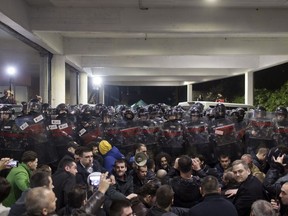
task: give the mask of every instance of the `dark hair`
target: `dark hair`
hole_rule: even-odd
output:
[[[156,202],[160,208],[164,209],[170,206],[172,203],[174,197],[174,193],[172,187],[168,185],[163,185],[157,190],[156,195]]]
[[[158,182],[155,180],[151,180],[153,181],[150,181],[145,184],[141,187],[140,188],[137,192],[140,196],[145,197],[147,195],[155,196],[157,191],[161,184],[158,180]]]
[[[113,200],[109,210],[109,216],[121,216],[121,215],[123,208],[130,207],[132,206],[129,200],[128,199],[124,199],[122,200]]]
[[[83,155],[83,153],[91,152],[93,151],[89,148],[84,146],[81,146],[76,149],[77,151],[77,156],[78,154],[81,158]],[[75,153],[76,155],[76,150]]]
[[[199,158],[200,161],[205,163],[206,162],[206,158],[201,154],[197,154],[193,157],[195,158]]]
[[[185,155],[184,155],[180,156],[180,157],[178,161],[179,171],[183,173],[187,173],[192,170],[192,160],[189,156]]]
[[[42,164],[37,166],[37,170],[35,172],[41,171],[42,172],[46,172],[51,175],[52,174],[51,167],[49,165],[45,164]]]
[[[10,184],[5,178],[1,177],[0,178],[0,203],[2,203],[9,194],[11,189],[11,185]]]
[[[153,159],[149,158],[146,163],[147,167],[147,169],[151,170],[155,165],[155,161]]]
[[[67,166],[71,167],[74,162],[75,164],[75,161],[73,159],[69,158],[63,158],[65,159],[61,160],[61,165],[60,163],[58,167],[60,168],[64,168],[63,169]]]
[[[92,151],[93,149],[93,147],[98,147],[99,149],[99,142],[90,141],[92,142],[90,142],[85,146],[91,149]]]
[[[230,155],[229,155],[226,153],[221,153],[219,156],[219,160],[220,158],[224,158],[229,157],[227,158],[231,159]]]
[[[127,161],[124,159],[117,159],[116,161],[115,159],[114,166],[115,168],[116,164],[120,163],[124,163],[126,168],[127,166]]]
[[[134,146],[134,153],[136,150],[140,150],[140,149],[142,146],[147,148],[146,144],[142,143],[136,143]]]
[[[25,163],[31,162],[35,161],[38,157],[36,152],[32,151],[25,151],[22,156],[21,159],[22,162]]]
[[[84,187],[81,185],[75,185],[72,190],[68,192],[67,199],[68,197],[68,203],[69,207],[76,208],[80,208],[82,205],[85,199],[87,198],[86,187]]]
[[[60,161],[58,165],[57,169],[64,169],[66,165],[67,166],[71,167],[73,162],[76,162],[71,158],[66,157],[68,158],[64,157],[63,157]]]
[[[42,171],[38,171],[37,169],[37,171],[33,173],[30,179],[30,188],[41,187],[45,186],[48,187],[50,182],[49,177],[51,177],[51,176],[48,172]]]
[[[156,155],[155,160],[156,165],[159,166],[161,165],[161,158],[165,157],[169,165],[171,164],[171,157],[168,153],[164,152],[160,152],[160,153]]]
[[[205,177],[204,177],[201,183],[201,188],[204,193],[205,194],[209,194],[213,193],[218,192],[219,187],[219,183],[216,177],[212,176],[207,176]]]

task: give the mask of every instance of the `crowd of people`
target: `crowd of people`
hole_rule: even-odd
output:
[[[166,215],[183,215],[199,216],[203,215],[242,216],[288,215],[288,140],[287,109],[279,106],[273,115],[260,106],[251,111],[246,111],[240,108],[228,111],[221,102],[213,108],[204,111],[200,103],[193,104],[189,110],[185,110],[178,106],[172,107],[163,104],[151,105],[133,110],[126,106],[108,107],[102,104],[75,106],[60,104],[53,110],[48,104],[43,104],[37,99],[32,99],[23,110],[21,114],[16,115],[13,111],[13,106],[5,105],[0,108],[1,124],[0,144],[1,152],[0,215],[108,215],[112,216],[147,215],[151,216]],[[19,164],[15,168],[11,160],[18,160]]]

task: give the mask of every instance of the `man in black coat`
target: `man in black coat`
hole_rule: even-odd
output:
[[[201,184],[201,192],[204,199],[202,202],[196,205],[191,208],[190,209],[188,213],[189,216],[205,216],[209,215],[218,216],[238,216],[238,215],[237,211],[234,205],[229,201],[220,195],[221,189],[221,188],[218,181],[216,177],[212,176],[206,176],[203,180]]]
[[[189,156],[185,155],[181,155],[178,160],[176,159],[175,163],[179,162],[178,163],[178,168],[180,172],[180,176],[176,176],[169,180],[169,184],[173,189],[174,193],[174,199],[173,206],[177,207],[188,208],[189,208],[197,204],[198,204],[202,197],[201,198],[200,187],[200,181],[199,177],[196,177],[192,175],[192,160]]]
[[[250,214],[251,207],[254,201],[265,198],[262,183],[255,177],[251,175],[251,172],[248,166],[244,161],[240,160],[237,160],[232,163],[232,168],[236,181],[241,184],[240,185],[238,189],[233,202],[237,210],[239,216],[249,216]]]
[[[124,159],[120,159],[115,161],[114,168],[112,172],[112,173],[115,177],[116,183],[117,184],[111,185],[107,192],[107,196],[112,200],[132,199],[132,198],[137,196],[138,195],[133,193],[133,178],[132,176],[127,174],[127,164],[125,160]]]
[[[92,150],[86,147],[80,147],[77,149],[79,152],[79,156],[80,158],[78,162],[77,163],[77,169],[78,171],[76,175],[76,183],[79,184],[86,186],[88,186],[87,177],[93,172],[98,172],[105,173],[106,171],[100,164],[99,162],[93,159],[93,155]]]
[[[67,204],[68,200],[68,194],[73,188],[76,184],[76,180],[77,166],[73,159],[66,159],[62,161],[62,167],[59,167],[56,171],[52,176],[54,186],[53,190],[57,198],[56,205],[56,209],[57,211],[64,207]]]

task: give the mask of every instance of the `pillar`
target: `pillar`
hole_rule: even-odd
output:
[[[253,72],[246,72],[245,75],[245,104],[253,105],[254,99],[254,83]]]
[[[187,100],[188,102],[193,101],[193,91],[192,84],[187,84]]]
[[[51,66],[51,106],[54,107],[61,103],[66,103],[65,80],[65,56],[61,55],[54,55],[52,59]]]
[[[79,103],[82,104],[87,104],[88,102],[88,77],[87,73],[80,73],[79,76]]]
[[[76,71],[70,71],[70,104],[74,105],[78,104],[78,96],[79,92],[78,88],[79,84],[78,85],[79,81],[78,74]]]
[[[49,98],[48,93],[50,90],[48,86],[49,86],[49,78],[50,68],[49,70],[50,61],[49,54],[47,53],[45,54],[40,54],[40,81],[39,94],[42,98],[42,102],[44,103],[48,103],[49,102]]]
[[[105,104],[105,99],[104,101],[105,96],[104,85],[101,85],[101,87],[99,87],[99,103]]]

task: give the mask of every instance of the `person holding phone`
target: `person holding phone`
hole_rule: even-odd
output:
[[[38,163],[38,157],[35,151],[25,151],[22,156],[21,159],[22,162],[16,167],[12,168],[7,177],[6,178],[11,185],[11,189],[9,194],[7,198],[3,201],[3,205],[7,207],[11,207],[21,195],[21,193],[30,187],[30,179],[32,172],[32,171],[36,170]]]
[[[0,171],[2,171],[2,170],[11,168],[10,162],[13,160],[10,158],[1,158],[0,161]]]

